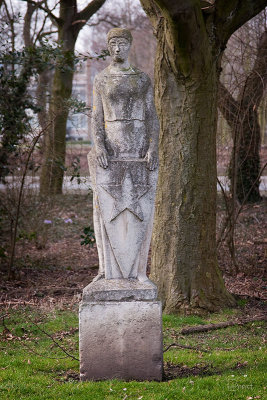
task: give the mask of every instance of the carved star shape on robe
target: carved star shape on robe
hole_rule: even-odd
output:
[[[142,210],[139,203],[139,199],[150,189],[150,186],[145,184],[134,184],[132,178],[130,171],[126,171],[120,184],[104,184],[100,186],[115,199],[114,203],[110,221],[114,220],[117,216],[127,209],[131,212],[138,218],[139,218],[142,222],[144,218]]]

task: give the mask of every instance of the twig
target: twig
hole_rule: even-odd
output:
[[[49,359],[62,359],[71,358],[77,361],[79,361],[80,360],[76,358],[70,354],[61,346],[54,340],[52,336],[43,330],[39,325],[35,323],[27,316],[27,317],[33,325],[34,325],[42,332],[50,338],[51,338],[54,343],[67,355],[64,357],[52,357],[44,355],[31,348],[25,341],[21,341],[21,340],[21,337],[17,336],[18,335],[13,335],[12,331],[5,325],[4,321],[4,317],[8,315],[9,314],[4,314],[4,315],[0,317],[0,319],[3,319],[3,325],[6,331],[10,332],[14,338],[15,338],[19,340],[22,342],[19,342],[31,352],[35,354],[40,357],[44,358],[45,357]]]
[[[251,322],[260,321],[266,321],[267,317],[264,315],[260,316],[246,319],[242,321],[231,321],[223,322],[215,324],[211,324],[195,326],[182,329],[180,333],[183,335],[194,334],[194,333],[205,332],[212,330],[214,330],[226,328],[230,326],[240,325],[244,325]]]
[[[55,16],[50,9],[41,5],[41,2],[39,3],[35,1],[31,0],[24,0],[22,1],[26,1],[34,5],[40,9],[47,13],[51,20],[55,22],[57,24],[55,25],[60,25],[62,23],[62,19],[58,17]]]
[[[15,217],[14,230],[12,237],[11,246],[11,253],[10,257],[8,275],[8,279],[12,278],[11,277],[14,259],[15,254],[15,250],[17,235],[17,230],[20,211],[22,196],[25,180],[27,172],[30,159],[31,156],[37,143],[41,136],[47,129],[52,123],[52,121],[50,121],[45,128],[40,131],[38,135],[34,138],[30,149],[26,160],[21,183],[19,193],[18,201],[16,209]]]
[[[21,340],[21,337],[17,336],[18,335],[13,335],[12,331],[11,331],[7,328],[6,328],[12,335],[15,338],[19,340],[21,345],[23,346],[31,352],[39,357],[44,358],[46,358],[56,360],[69,358],[68,356],[62,357],[53,357],[47,356],[38,352],[30,347],[26,342]]]
[[[220,187],[224,198],[225,204],[227,211],[227,217],[222,228],[216,243],[218,249],[223,240],[223,235],[226,229],[231,218],[231,211],[229,208],[228,199],[225,191],[220,180],[217,177],[217,181]]]
[[[261,176],[263,172],[267,165],[267,162],[266,162],[261,169],[257,177],[251,186],[250,190],[248,192],[243,200],[242,204],[240,205],[239,209],[235,218],[235,221],[233,222],[236,222],[239,215],[242,210],[242,209],[254,186],[258,180]]]
[[[227,209],[228,215],[223,228],[219,237],[217,241],[217,246],[219,247],[221,243],[225,240],[229,233],[231,228],[232,227],[228,228],[228,225],[231,220],[233,212],[229,210],[229,207],[227,203],[227,196],[222,186],[221,182],[217,179],[217,181],[220,186],[221,187]],[[261,169],[257,177],[251,186],[250,190],[247,193],[234,218],[232,222],[234,224],[236,224],[238,218],[246,202],[246,201],[250,194],[254,186],[262,174],[267,165],[267,163],[265,163]],[[224,233],[226,229],[226,233],[224,235]]]
[[[27,316],[27,317],[32,324],[36,326],[39,330],[51,339],[55,344],[57,346],[69,357],[73,359],[73,360],[80,361],[80,360],[69,353],[56,341],[55,340],[50,334],[43,329],[36,323],[33,321]]]
[[[1,314],[0,319],[2,319],[2,321],[4,329],[10,332],[10,331],[7,327],[5,323],[5,317],[8,316],[8,313],[2,315]]]
[[[189,346],[176,343],[173,343],[171,344],[164,349],[163,352],[169,351],[168,350],[172,347],[177,347],[185,349],[196,350],[196,351],[208,353],[209,351],[202,349],[200,349],[196,347]]]

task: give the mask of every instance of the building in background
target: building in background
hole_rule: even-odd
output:
[[[89,139],[88,132],[89,134],[90,118],[90,110],[86,110],[85,112],[70,112],[67,123],[67,128],[66,139],[69,141],[88,141]],[[90,67],[89,60],[80,64],[76,71],[74,75],[73,83],[72,98],[76,99],[83,102],[88,106],[90,106],[91,102],[89,98],[90,96],[90,92],[89,88],[90,84],[90,73],[89,69]]]

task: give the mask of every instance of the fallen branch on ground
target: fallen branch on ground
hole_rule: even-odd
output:
[[[180,333],[180,334],[184,335],[210,331],[210,330],[214,330],[226,328],[230,326],[240,325],[244,325],[251,322],[262,321],[267,321],[267,317],[266,315],[262,315],[256,317],[244,319],[245,320],[229,321],[223,322],[215,324],[211,324],[195,326],[191,327],[183,328]]]

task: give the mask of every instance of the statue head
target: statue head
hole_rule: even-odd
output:
[[[122,28],[112,28],[108,33],[107,37],[108,45],[108,49],[111,56],[115,62],[117,62],[121,63],[127,60],[132,41],[132,37],[131,33],[128,29]]]

